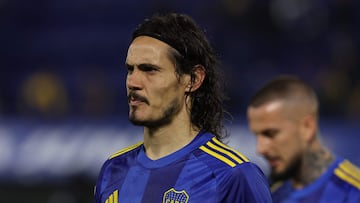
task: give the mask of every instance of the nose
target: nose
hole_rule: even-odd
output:
[[[126,78],[126,83],[127,89],[132,90],[140,90],[141,88],[141,76],[139,72],[140,71],[134,70],[133,71],[129,71]]]
[[[256,138],[256,150],[258,154],[262,155],[266,155],[268,152],[270,144],[270,142],[269,138],[259,135],[257,135]]]

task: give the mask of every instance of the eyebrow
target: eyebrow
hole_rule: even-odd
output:
[[[259,132],[261,134],[266,136],[270,136],[270,135],[272,136],[278,133],[280,130],[276,128],[268,128],[266,129],[265,129]]]
[[[126,62],[125,61],[125,66],[128,68],[133,67],[133,65],[131,65]]]
[[[135,66],[139,67],[141,69],[145,67],[151,67],[155,69],[161,69],[161,68],[160,66],[149,63],[134,64],[132,65],[126,62],[125,65],[127,68],[133,68]]]
[[[153,64],[147,63],[141,63],[143,64],[139,64],[138,67],[140,68],[147,67],[151,67],[156,69],[160,69],[161,67],[158,66]]]

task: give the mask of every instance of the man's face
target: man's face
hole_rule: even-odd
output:
[[[157,127],[168,124],[180,112],[185,110],[185,79],[186,75],[178,77],[177,76],[174,63],[169,57],[169,52],[170,46],[165,43],[154,38],[144,36],[140,36],[135,39],[129,47],[126,60],[126,64],[128,71],[126,83],[129,107],[129,120],[136,125],[140,125],[150,127]]]
[[[301,163],[301,159],[305,143],[305,141],[300,137],[301,129],[301,122],[296,117],[296,110],[291,115],[289,112],[291,108],[285,105],[283,101],[276,101],[270,102],[258,107],[249,107],[247,113],[250,130],[256,135],[257,147],[257,152],[263,156],[269,163],[271,170],[271,177],[275,180],[279,180],[288,178],[294,175],[300,167]]]

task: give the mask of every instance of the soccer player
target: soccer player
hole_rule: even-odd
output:
[[[126,60],[127,75],[126,84],[129,108],[129,120],[134,124],[144,127],[143,142],[138,143],[121,150],[111,156],[103,165],[95,189],[95,203],[131,202],[136,203],[214,203],[218,202],[229,203],[272,202],[269,187],[265,176],[259,168],[242,154],[222,143],[222,140],[226,134],[222,124],[224,110],[222,104],[223,97],[218,76],[218,61],[205,35],[188,15],[171,13],[164,15],[156,15],[144,21],[133,33]]]
[[[305,82],[294,76],[280,76],[270,81],[258,91],[254,95],[250,101],[247,111],[249,126],[255,135],[257,143],[257,152],[262,155],[269,163],[271,170],[270,178],[272,183],[271,190],[274,202],[299,203],[329,203],[333,202],[340,203],[360,203],[360,171],[356,166],[347,160],[335,155],[325,148],[319,139],[318,112],[318,101],[314,90]]]

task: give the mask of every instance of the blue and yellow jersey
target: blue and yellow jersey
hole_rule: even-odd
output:
[[[104,164],[100,172],[95,192],[95,203],[125,203],[129,202],[136,203],[221,203],[233,203],[272,202],[270,192],[266,178],[260,169],[254,164],[249,161],[245,156],[217,140],[212,134],[206,133],[200,133],[192,142],[183,148],[176,152],[158,160],[151,160],[145,155],[143,143],[139,143],[124,149],[111,156]]]
[[[343,203],[360,203],[360,171],[357,167],[347,160],[341,158],[337,158],[336,160],[322,176],[314,182],[308,186],[302,189],[298,190],[294,190],[291,186],[290,181],[275,183],[271,188],[274,202],[277,203]]]

